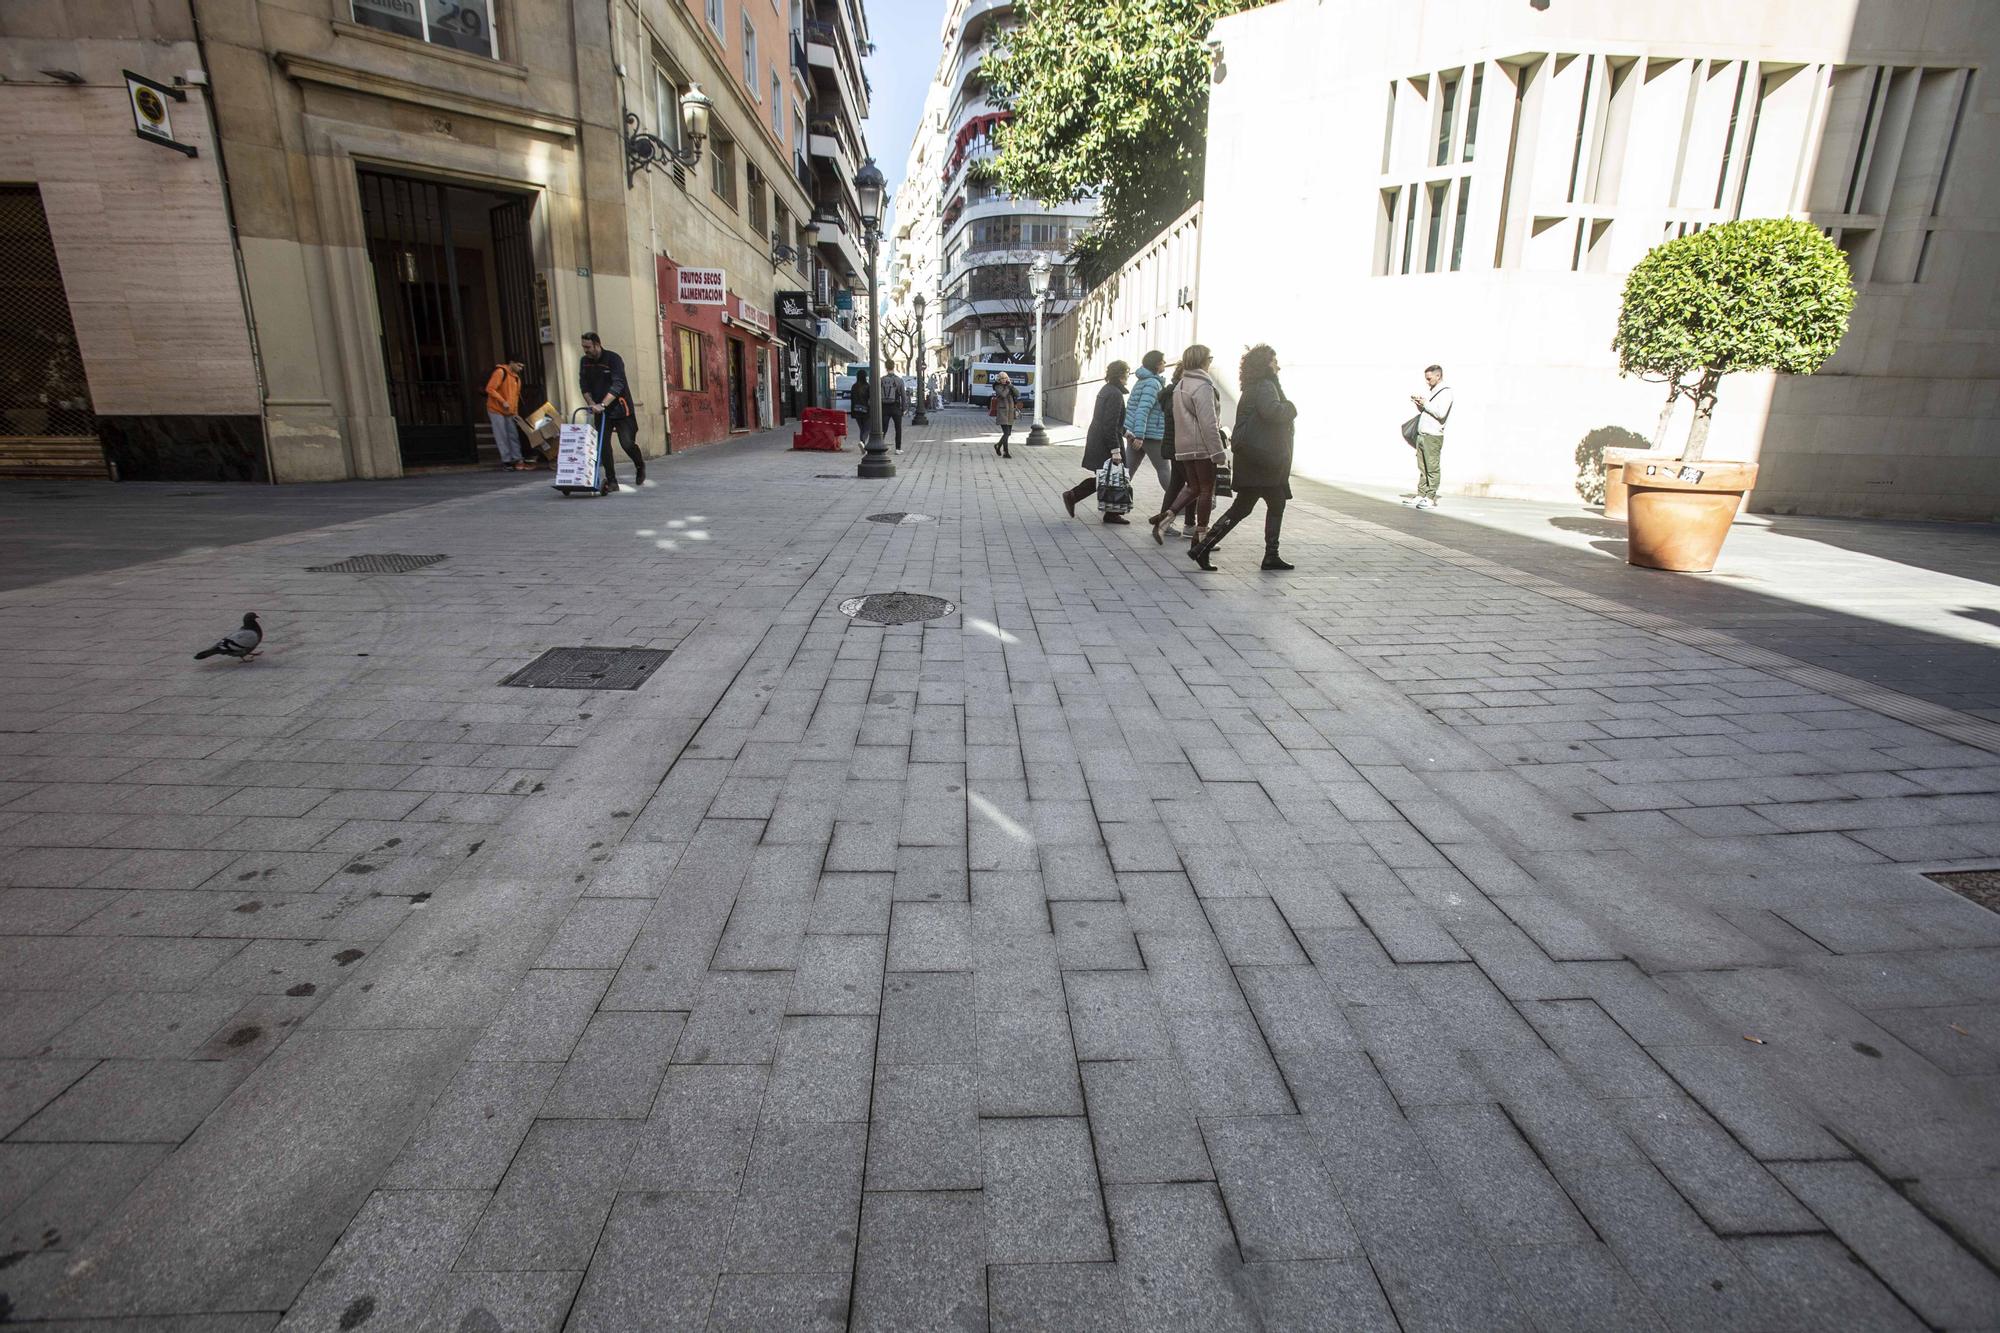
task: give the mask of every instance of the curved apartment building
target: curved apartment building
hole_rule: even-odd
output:
[[[1077,299],[1066,258],[1072,243],[1097,213],[1094,200],[1045,204],[1008,195],[990,178],[993,129],[1010,115],[992,97],[979,68],[1001,34],[1016,22],[1013,0],[953,0],[942,31],[940,58],[927,114],[911,152],[909,171],[933,173],[920,189],[907,180],[897,200],[911,211],[897,221],[899,250],[912,257],[909,272],[936,271],[936,290],[926,292],[928,335],[954,372],[979,359],[1032,359],[1034,312],[1027,274],[1037,254],[1047,254],[1057,266],[1046,316],[1052,321]],[[913,261],[921,250],[936,255],[933,262]]]

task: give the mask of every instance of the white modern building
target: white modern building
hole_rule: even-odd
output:
[[[1989,519],[2000,512],[2000,105],[1987,85],[2000,52],[2000,6],[1989,0],[1753,0],[1659,6],[1597,0],[1284,0],[1216,24],[1210,136],[1206,184],[1198,335],[1230,371],[1245,344],[1272,341],[1301,410],[1297,469],[1326,479],[1408,484],[1412,463],[1397,433],[1427,363],[1440,362],[1457,394],[1443,461],[1447,494],[1572,497],[1592,441],[1658,434],[1662,386],[1618,376],[1611,343],[1625,273],[1654,245],[1728,219],[1794,215],[1818,223],[1849,256],[1860,298],[1839,354],[1813,378],[1737,375],[1724,379],[1708,456],[1761,462],[1753,509]],[[1657,445],[1678,448],[1690,420],[1685,406]]]
[[[979,67],[1001,34],[1017,21],[1012,0],[951,0],[941,37],[941,59],[934,82],[943,109],[941,159],[936,164],[941,300],[941,336],[949,340],[951,364],[960,369],[974,360],[1030,359],[1035,316],[1027,272],[1037,255],[1046,253],[1056,265],[1046,312],[1051,321],[1073,305],[1077,294],[1066,261],[1067,251],[1097,213],[1094,199],[1046,205],[1006,194],[990,177],[993,128],[1011,114],[993,100]]]

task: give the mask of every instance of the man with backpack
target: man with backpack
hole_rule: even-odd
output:
[[[894,449],[897,453],[902,452],[903,421],[907,405],[907,393],[902,377],[895,373],[893,364],[885,373],[882,383],[882,409],[888,423],[892,424],[895,438]]]

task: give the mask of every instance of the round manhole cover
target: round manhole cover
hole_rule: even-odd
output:
[[[925,514],[899,511],[892,511],[867,516],[867,521],[880,524],[897,525],[908,525],[928,523],[937,521],[933,517]]]
[[[938,619],[954,613],[957,609],[955,605],[939,597],[897,591],[847,599],[838,606],[842,614],[857,619],[885,625],[903,625]]]

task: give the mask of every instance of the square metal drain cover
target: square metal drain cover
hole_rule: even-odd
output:
[[[550,649],[525,667],[501,681],[506,686],[587,690],[636,690],[670,657],[670,649],[566,647]]]
[[[1925,877],[1950,889],[1973,902],[1990,910],[2000,912],[2000,869],[1972,870],[1928,873]]]
[[[429,566],[443,561],[449,557],[442,555],[379,554],[367,554],[350,557],[337,563],[307,568],[309,572],[364,573],[401,573]]]

